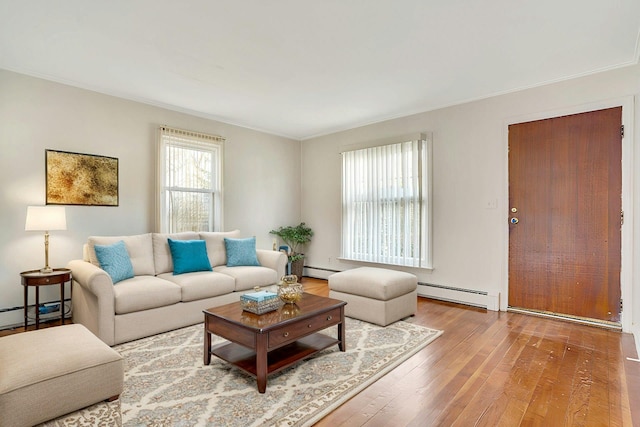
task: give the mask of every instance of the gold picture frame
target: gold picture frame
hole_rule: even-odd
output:
[[[118,184],[118,158],[45,149],[46,178],[46,205],[53,205],[119,206]]]

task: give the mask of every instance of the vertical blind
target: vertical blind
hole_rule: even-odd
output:
[[[221,229],[222,211],[222,151],[224,138],[184,130],[160,127],[159,162],[160,199],[159,206],[160,232],[171,233],[189,231],[215,231]]]
[[[425,138],[399,143],[350,151],[342,152],[342,258],[353,260],[413,267],[431,268],[430,233],[430,168],[429,141]]]

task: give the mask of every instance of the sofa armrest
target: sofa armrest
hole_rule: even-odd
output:
[[[112,279],[105,271],[89,262],[81,260],[71,260],[66,267],[72,271],[73,285],[73,322],[82,324],[108,345],[115,345],[115,298]]]
[[[270,250],[257,249],[256,251],[259,263],[263,266],[276,270],[278,280],[285,275],[286,267],[288,261],[287,257],[283,252]]]

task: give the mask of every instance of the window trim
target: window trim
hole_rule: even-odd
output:
[[[223,199],[224,184],[223,180],[224,174],[224,144],[226,139],[220,136],[207,134],[165,126],[160,126],[157,133],[156,158],[155,227],[155,231],[169,234],[168,225],[163,222],[164,209],[166,201],[166,190],[173,191],[187,190],[187,192],[212,194],[212,207],[214,214],[212,218],[213,224],[210,223],[211,231],[223,231],[224,218]],[[218,186],[214,185],[213,191],[200,189],[173,187],[169,189],[166,185],[166,177],[164,171],[166,159],[166,150],[167,142],[164,137],[165,135],[170,137],[187,139],[191,142],[177,142],[172,146],[181,146],[191,148],[200,148],[206,151],[218,151],[216,156],[217,160],[218,173],[212,175]],[[208,150],[207,145],[214,145],[214,149]]]
[[[339,261],[359,262],[382,265],[392,265],[397,267],[416,268],[427,270],[433,270],[433,213],[432,192],[433,161],[432,134],[427,132],[422,132],[364,143],[343,146],[340,151],[341,157],[341,237]],[[417,265],[407,265],[403,263],[392,263],[379,260],[375,261],[356,259],[346,256],[344,251],[345,227],[344,221],[345,217],[344,190],[344,153],[353,151],[404,143],[411,141],[424,141],[424,155],[420,159],[424,158],[425,164],[419,167],[421,186],[419,190],[422,194],[421,209],[425,209],[424,218],[419,225],[421,246],[419,258],[414,258],[418,260]],[[422,233],[426,230],[426,236]]]

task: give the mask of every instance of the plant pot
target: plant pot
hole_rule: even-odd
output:
[[[295,275],[300,279],[303,276],[304,258],[291,262],[291,270],[290,274]]]

